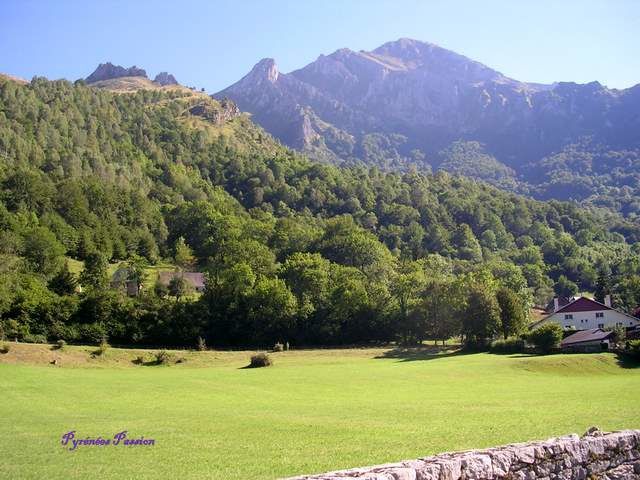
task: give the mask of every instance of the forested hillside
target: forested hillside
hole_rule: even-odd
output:
[[[568,203],[534,201],[446,173],[424,175],[412,170],[399,174],[360,167],[340,168],[312,162],[280,145],[230,104],[180,89],[117,94],[84,85],[36,78],[28,85],[0,78],[0,270],[0,334],[10,337],[98,341],[105,337],[115,342],[194,345],[199,336],[212,345],[265,345],[279,340],[310,344],[403,339],[442,338],[461,333],[472,340],[517,332],[500,315],[515,297],[522,306],[545,303],[555,291],[565,294],[581,289],[613,292],[619,306],[630,310],[640,302],[640,227],[609,213],[590,212]],[[207,290],[200,298],[184,298],[147,284],[139,297],[127,298],[121,289],[108,289],[107,262],[127,261],[131,276],[140,275],[142,265],[175,258],[175,263],[208,272]],[[84,261],[85,269],[78,277],[69,271],[64,257]],[[464,311],[485,311],[488,321],[479,324]]]

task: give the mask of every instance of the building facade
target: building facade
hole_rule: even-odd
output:
[[[600,329],[616,327],[632,328],[640,325],[640,319],[619,311],[611,307],[609,299],[605,300],[605,304],[586,297],[578,297],[569,303],[559,308],[543,319],[538,322],[539,325],[550,322],[556,323],[566,330],[581,330]]]

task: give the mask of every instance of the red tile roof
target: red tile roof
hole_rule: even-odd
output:
[[[564,313],[593,311],[612,310],[612,308],[594,300],[584,297],[580,297],[574,301],[562,307],[553,313],[563,312]]]

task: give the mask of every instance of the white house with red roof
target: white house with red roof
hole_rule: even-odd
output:
[[[535,328],[545,323],[553,322],[568,330],[585,330],[611,328],[617,326],[627,328],[636,327],[640,325],[640,319],[615,309],[611,305],[610,296],[606,296],[604,304],[587,297],[576,297],[564,306],[560,306],[555,302],[556,307],[552,313],[534,324]]]

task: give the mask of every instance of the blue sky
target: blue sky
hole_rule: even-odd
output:
[[[137,65],[145,68],[151,77],[161,70],[172,72],[181,83],[215,92],[238,80],[261,58],[274,57],[281,71],[286,72],[302,67],[322,53],[327,54],[343,47],[370,50],[389,40],[406,37],[432,42],[470,57],[519,80],[537,82],[570,81],[585,82],[596,80],[611,87],[625,88],[640,82],[640,0],[512,0],[508,1],[350,0],[335,1],[307,0],[164,1],[68,0],[0,0],[0,71],[29,79],[35,75],[74,79],[87,76],[100,62],[109,61],[126,66]]]

